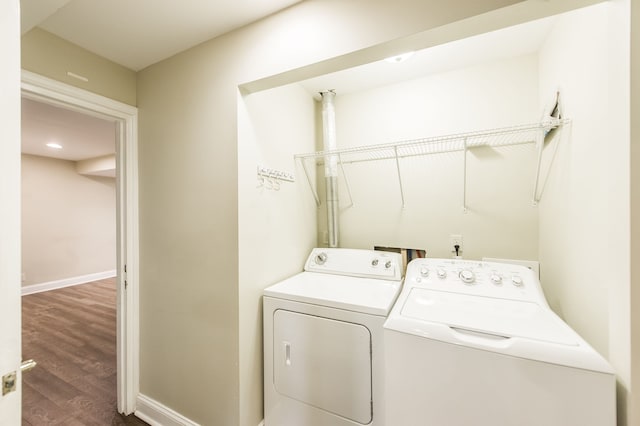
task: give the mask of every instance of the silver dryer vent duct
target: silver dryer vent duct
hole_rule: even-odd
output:
[[[337,172],[338,166],[338,160],[337,155],[328,155],[324,158],[325,168],[325,181],[326,191],[328,243],[328,247],[338,247],[338,217],[339,213],[338,204]],[[322,97],[323,148],[324,152],[334,151],[336,147],[335,112],[334,104],[335,91],[325,91],[320,93]]]

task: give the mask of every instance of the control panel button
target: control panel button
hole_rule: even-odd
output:
[[[513,285],[519,287],[523,285],[523,281],[521,277],[517,275],[515,275],[511,277]]]
[[[465,283],[470,284],[474,282],[475,280],[475,275],[472,271],[468,270],[462,270],[459,274],[460,279]]]
[[[493,273],[490,278],[492,283],[493,283],[496,285],[500,285],[502,282],[502,278],[499,274]]]
[[[446,270],[441,268],[440,267],[437,271],[437,276],[441,279],[442,279],[446,278],[447,274]]]
[[[373,259],[371,263],[371,265],[375,267],[376,266],[378,265],[379,261],[378,259]]]
[[[422,267],[420,270],[420,272],[421,276],[426,277],[429,275],[429,269],[425,267]]]
[[[388,269],[391,267],[392,263],[391,261],[387,261],[385,264],[385,268]]]

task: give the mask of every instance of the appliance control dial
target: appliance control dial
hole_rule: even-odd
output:
[[[318,254],[315,259],[315,263],[319,265],[323,265],[327,260],[327,254],[323,252],[319,254]]]
[[[512,278],[512,282],[515,286],[519,287],[523,285],[523,280],[521,277],[517,275],[513,275]]]
[[[465,283],[470,284],[474,282],[475,280],[475,274],[470,270],[467,269],[460,271],[459,276],[461,280]]]
[[[427,277],[429,274],[429,269],[425,267],[422,267],[420,270],[420,275],[424,277]]]
[[[442,268],[438,268],[437,272],[437,276],[441,279],[442,279],[446,278],[447,274],[446,270]]]
[[[496,285],[500,285],[502,282],[502,278],[499,274],[493,273],[490,278],[493,284],[494,283]]]
[[[379,261],[378,259],[373,259],[371,263],[371,265],[375,267],[376,266],[378,265]]]
[[[385,268],[388,269],[391,267],[392,263],[390,260],[385,263]]]

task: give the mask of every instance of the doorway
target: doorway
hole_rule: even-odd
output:
[[[115,126],[116,200],[116,300],[117,406],[118,412],[128,415],[135,411],[138,388],[138,224],[137,155],[137,108],[23,70],[21,87],[22,98],[62,108],[112,122]]]

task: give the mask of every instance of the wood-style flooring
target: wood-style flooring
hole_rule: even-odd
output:
[[[116,411],[116,279],[106,279],[90,283],[24,296],[22,300],[22,315],[23,359],[34,359],[39,365],[23,375],[23,426],[62,425],[66,426],[93,425],[147,425],[132,415],[124,417]]]

